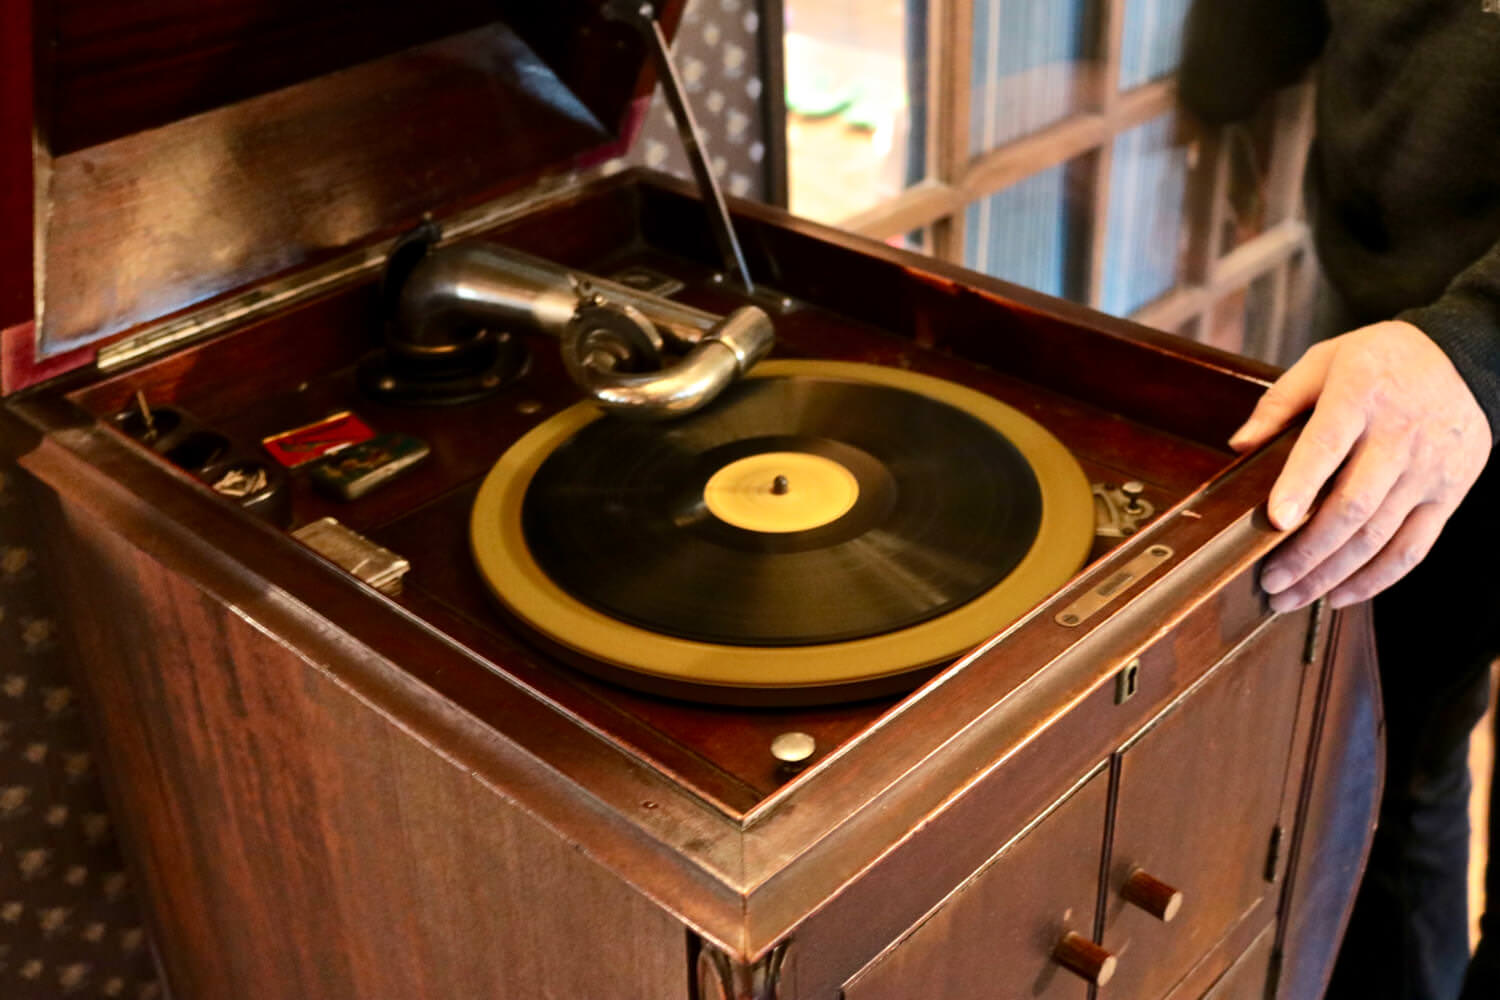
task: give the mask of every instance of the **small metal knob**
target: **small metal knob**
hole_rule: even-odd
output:
[[[1120,490],[1126,500],[1126,510],[1131,513],[1138,513],[1145,508],[1142,500],[1145,490],[1144,484],[1139,481],[1127,481],[1121,485]]]
[[[1138,867],[1129,875],[1122,888],[1122,895],[1126,901],[1144,910],[1164,923],[1172,921],[1181,907],[1185,898],[1181,892],[1154,877]]]
[[[1052,957],[1061,965],[1093,985],[1102,987],[1110,981],[1116,970],[1117,959],[1113,954],[1082,935],[1070,931],[1066,933],[1053,949]]]
[[[772,755],[779,763],[782,769],[791,772],[802,770],[816,751],[816,740],[810,735],[803,732],[792,731],[780,734],[772,741],[771,748]]]

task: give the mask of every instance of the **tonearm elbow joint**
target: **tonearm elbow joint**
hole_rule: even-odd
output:
[[[371,394],[403,402],[455,402],[490,394],[521,370],[515,333],[547,333],[558,340],[567,371],[576,383],[610,412],[636,419],[669,419],[703,407],[769,352],[775,337],[766,312],[749,304],[721,316],[496,245],[472,242],[440,247],[403,264],[400,245],[392,256],[386,299],[395,312],[387,331],[384,363],[369,362],[361,371],[362,382]]]

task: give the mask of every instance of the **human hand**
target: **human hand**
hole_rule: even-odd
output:
[[[1340,607],[1370,598],[1404,576],[1425,557],[1441,529],[1481,473],[1491,450],[1491,433],[1485,415],[1446,354],[1416,326],[1402,321],[1385,321],[1315,345],[1265,392],[1248,421],[1229,441],[1241,453],[1265,443],[1311,405],[1314,411],[1297,439],[1269,496],[1269,514],[1276,528],[1291,530],[1312,510],[1312,517],[1271,556],[1260,579],[1276,612],[1293,611],[1331,592],[1330,605]],[[1317,495],[1331,479],[1332,487],[1320,503]]]

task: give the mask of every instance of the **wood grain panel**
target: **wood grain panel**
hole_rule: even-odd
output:
[[[325,261],[336,252],[408,228],[423,214],[502,192],[543,167],[566,165],[575,156],[610,140],[610,133],[572,98],[515,34],[497,25],[56,159],[45,273],[49,297],[40,341],[47,352],[117,333],[295,267]]]
[[[673,1000],[687,997],[686,935],[681,925],[504,796],[412,735],[248,620],[68,509],[53,514],[75,541],[66,554],[66,587],[95,612],[75,624],[84,684],[110,757],[108,777],[154,913],[174,992],[179,996],[255,1000],[298,1000],[310,996],[385,998],[529,995],[537,983],[556,984],[557,995]]]
[[[1251,633],[1263,613],[1247,579],[1236,580],[1177,627],[1140,652],[1139,689],[1132,699],[1117,705],[1113,683],[1103,684],[1046,722],[1046,729],[1017,738],[984,741],[991,755],[1011,746],[1005,758],[981,773],[967,772],[968,782],[940,811],[926,818],[857,880],[792,931],[802,949],[799,987],[807,997],[824,998],[869,960],[869,941],[850,937],[845,928],[860,924],[877,943],[894,939],[990,856],[992,844],[1012,839],[1057,796],[1059,783],[1083,777],[1221,657],[1225,649]],[[836,836],[824,856],[837,854],[839,841]],[[936,727],[935,716],[912,720]]]
[[[1121,1000],[1151,1000],[1162,995],[1274,887],[1266,875],[1272,832],[1279,823],[1287,764],[1302,677],[1307,617],[1302,615],[1274,620],[1121,754],[1103,943],[1121,959],[1110,995]],[[1139,868],[1180,890],[1186,898],[1176,919],[1166,924],[1123,899],[1122,885]]]
[[[1203,997],[1203,1000],[1267,1000],[1270,970],[1275,941],[1274,927],[1267,927]]]
[[[418,5],[392,0],[307,0],[291,3],[281,0],[153,0],[143,3],[118,3],[107,0],[58,0],[48,40],[55,100],[52,105],[51,149],[59,155],[166,124],[502,19],[514,27],[566,81],[591,111],[613,128],[638,89],[645,50],[629,30],[601,22],[598,0],[560,0],[544,5],[515,0],[436,0]],[[661,3],[669,30],[676,22],[682,3]]]
[[[207,3],[186,0],[154,0],[148,3],[114,3],[107,0],[60,0],[56,5],[54,45],[57,105],[51,141],[55,152],[67,152],[143,130],[486,23],[495,17],[495,5],[476,0],[441,0],[416,6],[388,0],[368,4],[345,0],[307,0],[299,3],[253,0]]]
[[[1051,951],[1068,930],[1088,937],[1092,927],[1109,789],[1108,773],[1101,770],[1024,834],[1003,849],[925,919],[843,987],[842,1000],[912,1000],[917,997],[950,998],[1035,998],[1039,1000],[1087,1000],[1089,983],[1057,964]]]

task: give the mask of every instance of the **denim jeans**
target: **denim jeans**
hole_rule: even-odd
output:
[[[1379,821],[1368,865],[1327,996],[1336,1000],[1500,1000],[1500,818],[1492,789],[1488,886],[1491,905],[1483,920],[1484,938],[1472,963],[1469,956],[1467,892],[1470,780],[1468,761],[1469,735],[1487,707],[1491,662],[1500,652],[1500,467],[1493,460],[1452,518],[1426,559],[1408,576],[1375,599],[1375,627],[1385,710],[1387,769]],[[1320,296],[1318,326],[1334,334],[1358,325],[1342,315],[1335,296]]]

